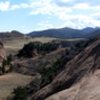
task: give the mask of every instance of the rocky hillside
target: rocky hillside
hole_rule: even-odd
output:
[[[6,55],[6,52],[3,44],[0,40],[0,62],[4,61],[2,60],[5,59]]]
[[[35,73],[41,71],[44,67],[48,68],[46,67],[51,67],[52,66],[55,61],[56,63],[56,60],[60,58],[66,54],[66,48],[62,48],[60,49],[59,49],[50,53],[49,53],[45,55],[39,55],[35,57],[31,58],[29,58],[21,60],[20,59],[18,60],[13,61],[12,66],[13,66],[13,70],[20,73],[29,74],[31,75],[34,74],[35,71]]]
[[[49,100],[100,100],[100,89],[99,85],[100,81],[99,82],[100,76],[100,70],[99,72],[100,64],[100,39],[98,39],[89,46],[86,48],[71,60],[65,65],[65,69],[60,72],[54,79],[51,83],[45,86],[39,90],[35,93],[34,93],[28,98],[31,100],[43,100],[49,96],[65,89],[68,89],[64,91],[67,91],[67,95],[62,94],[64,99],[58,98],[59,99],[46,99]],[[78,84],[80,83],[83,82],[81,86],[78,88]],[[57,94],[59,94],[58,97],[59,97],[60,93]],[[75,89],[76,87],[76,90]],[[75,91],[77,92],[74,92]]]
[[[66,62],[67,64],[67,62],[80,52],[84,48],[88,45],[88,40],[82,40],[80,41],[74,41],[76,42],[67,41],[69,42],[65,41],[54,41],[46,43],[35,42],[31,42],[27,44],[20,50],[18,51],[20,52],[16,55],[15,60],[13,60],[12,64],[14,71],[16,71],[22,73],[26,73],[26,74],[30,73],[30,74],[32,73],[41,71],[41,69],[46,68],[52,67],[55,62],[56,64],[57,60],[60,60],[59,63],[62,62],[60,63]],[[65,61],[60,61],[63,60]],[[66,61],[65,60],[66,58]]]
[[[13,39],[14,37],[14,39],[23,37],[24,35],[21,33],[17,31],[14,30],[10,32],[0,32],[0,39],[3,39],[1,40],[6,39]]]
[[[71,88],[61,91],[60,92],[53,95],[46,99],[47,100],[100,100],[100,70],[96,70],[94,73],[90,73],[90,74],[85,76],[82,80],[75,85],[74,84]]]

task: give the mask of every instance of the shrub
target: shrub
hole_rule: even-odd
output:
[[[2,63],[2,71],[3,75],[5,72],[5,67],[7,64],[6,60],[4,59]]]
[[[41,72],[40,70],[40,73],[42,77],[42,81],[41,85],[42,87],[51,82],[54,78],[64,67],[66,63],[67,57],[66,59],[66,55],[64,56],[63,56],[60,58],[55,61],[57,62],[54,62],[53,66],[48,68],[45,68],[45,66],[42,70]]]
[[[7,72],[6,69],[6,67],[10,67],[8,68],[10,72],[12,69],[11,63],[12,59],[12,55],[9,55],[6,60],[5,58],[2,63],[2,69],[1,67],[2,71],[3,74]]]
[[[12,55],[8,55],[6,61],[8,65],[10,65],[12,60]]]
[[[46,55],[45,54],[57,49],[58,48],[58,44],[55,44],[50,42],[46,43],[35,42],[31,42],[25,45],[24,46],[18,53],[17,56],[20,57],[24,57],[28,58],[33,57],[33,53],[35,56],[36,51],[38,54]]]
[[[24,87],[17,87],[16,90],[15,88],[13,93],[16,94],[14,95],[13,100],[27,100],[27,89]]]

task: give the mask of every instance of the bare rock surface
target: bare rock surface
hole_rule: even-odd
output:
[[[58,93],[53,95],[46,99],[47,100],[100,100],[100,70],[96,70],[98,71],[94,71],[96,72],[89,75],[90,76],[85,77],[76,85],[75,85],[69,89],[64,90]]]
[[[99,75],[99,71],[97,75],[95,72],[100,68],[100,39],[98,40],[97,40],[91,44],[91,45],[86,48],[74,58],[70,61],[67,63],[65,68],[61,73],[57,75],[53,81],[49,84],[41,89],[31,96],[31,100],[43,100],[49,96],[53,94],[63,90],[65,89],[71,89],[74,85],[79,83],[84,78],[89,77],[87,76],[91,75],[91,78],[90,76],[82,86],[81,84],[81,89],[79,89],[79,93],[76,94],[75,98],[73,97],[70,99],[68,99],[68,97],[63,100],[100,100],[100,95],[99,78],[98,80]],[[89,95],[87,94],[89,91]],[[74,91],[73,94],[71,95],[74,95]],[[89,89],[89,90],[87,89],[88,87]],[[97,99],[95,98],[96,96],[97,98]],[[62,100],[64,99],[59,99]],[[97,85],[96,83],[97,81]],[[68,90],[70,91],[72,90]],[[57,100],[59,100],[58,98]],[[96,74],[93,74],[94,73]],[[98,77],[97,76],[98,74]],[[93,78],[95,79],[92,79]],[[92,98],[94,99],[91,99]]]

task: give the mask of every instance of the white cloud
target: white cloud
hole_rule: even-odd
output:
[[[51,4],[51,0],[46,0],[48,1],[42,0],[38,1],[36,1],[32,2],[30,6],[32,10],[30,13],[31,15],[34,14],[32,15],[36,14],[34,15],[39,14],[46,14],[50,15],[53,9],[53,4]]]
[[[90,5],[87,3],[80,3],[76,4],[73,8],[74,9],[85,9],[85,10],[90,8]]]
[[[64,23],[62,25],[58,25],[62,27],[63,26],[69,26],[75,28],[80,28],[88,26],[100,26],[100,20],[97,19],[100,19],[100,12],[99,14],[100,10],[100,5],[96,5],[92,6],[88,3],[90,2],[78,3],[74,3],[73,5],[69,6],[65,5],[67,6],[60,6],[54,1],[56,0],[29,0],[31,1],[27,3],[15,4],[11,4],[11,3],[7,1],[3,2],[0,2],[0,11],[10,11],[20,9],[30,9],[30,15],[40,15],[38,14],[46,15],[57,18],[58,19]],[[53,27],[53,25],[47,21],[39,23],[38,25],[40,29],[51,28]],[[70,2],[74,1],[76,0],[57,0],[66,4]]]
[[[100,12],[96,12],[91,16],[98,17],[96,16],[100,17]]]
[[[10,10],[15,10],[20,8],[20,6],[18,5],[12,5],[10,8]]]
[[[4,12],[5,11],[10,11],[20,9],[31,8],[31,2],[30,4],[26,3],[16,4],[12,4],[8,1],[4,1],[0,2],[0,11]]]
[[[74,2],[76,0],[58,0],[59,3],[65,3]],[[58,2],[56,0],[54,1]]]
[[[71,0],[59,0],[62,2],[66,2],[64,3],[69,2],[73,0]]]
[[[30,5],[26,3],[24,3],[17,5],[18,4],[11,5],[9,9],[9,10],[13,10],[22,9],[29,8],[30,6]]]
[[[24,8],[29,8],[30,5],[26,3],[23,3],[19,5],[21,6],[19,7]]]
[[[57,14],[62,12],[65,13],[71,12],[71,9],[68,7],[61,7],[57,6],[54,2],[50,0],[46,1],[45,0],[41,0],[39,1],[33,2],[31,6],[32,10],[33,9],[30,14],[32,15],[33,13],[33,15],[36,14],[42,14],[55,15],[59,15]],[[41,2],[40,3],[40,1],[41,1]]]
[[[52,28],[54,27],[53,24],[52,24],[47,21],[41,21],[41,22],[37,24],[38,29],[35,30],[42,30]]]
[[[6,2],[0,2],[0,11],[7,11],[10,7],[10,2],[8,1],[4,1]]]
[[[100,26],[100,20],[96,19],[99,17],[100,13],[98,13],[100,10],[100,5],[96,6],[97,5],[93,6],[92,6],[88,3],[87,2],[74,4],[75,5],[68,7],[70,6],[61,6],[57,5],[54,1],[53,3],[53,0],[49,0],[49,2],[44,0],[39,0],[41,1],[37,1],[33,2],[31,8],[32,8],[31,15],[33,14],[34,15],[42,14],[45,15],[49,15],[53,17],[56,17],[64,23],[60,26],[66,25],[64,26],[69,26],[75,28],[83,28],[87,26],[92,26],[92,27],[96,26]],[[59,1],[66,2],[71,2],[68,0],[61,0]]]
[[[59,15],[59,17],[63,22],[64,23],[60,26],[64,25],[62,26],[66,26],[74,28],[78,28],[79,29],[84,28],[89,26],[90,27],[100,26],[100,20],[97,20],[94,16],[94,18],[91,16],[79,14],[75,15],[71,14],[65,15],[67,14],[63,15],[65,14],[61,15]]]

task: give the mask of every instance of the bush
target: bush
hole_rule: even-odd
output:
[[[19,57],[24,57],[28,58],[33,57],[33,53],[35,56],[35,53],[45,55],[45,54],[57,49],[58,48],[58,44],[55,44],[50,42],[46,43],[35,42],[31,42],[25,45],[24,46],[19,52],[17,55]]]
[[[12,59],[12,55],[9,55],[6,60],[5,58],[2,63],[2,69],[1,67],[2,71],[3,74],[7,72],[6,69],[6,67],[10,67],[8,68],[10,72],[12,69],[11,63]]]
[[[8,65],[10,65],[12,60],[12,55],[8,55],[7,60],[6,60]]]
[[[54,78],[64,67],[66,63],[67,57],[66,59],[66,55],[65,55],[60,58],[56,60],[56,63],[55,61],[52,67],[46,68],[45,67],[41,70],[43,71],[40,71],[40,73],[42,77],[42,81],[41,85],[42,87],[45,86],[45,85],[50,83]]]
[[[6,60],[3,60],[2,65],[2,72],[3,74],[7,71],[5,71],[5,67],[7,64]]]
[[[30,43],[25,45],[24,46],[19,52],[17,55],[19,57],[32,57],[32,53],[34,48],[34,44]]]
[[[14,95],[13,100],[27,100],[27,89],[24,87],[17,87],[16,90],[15,88],[13,93],[16,94]]]

